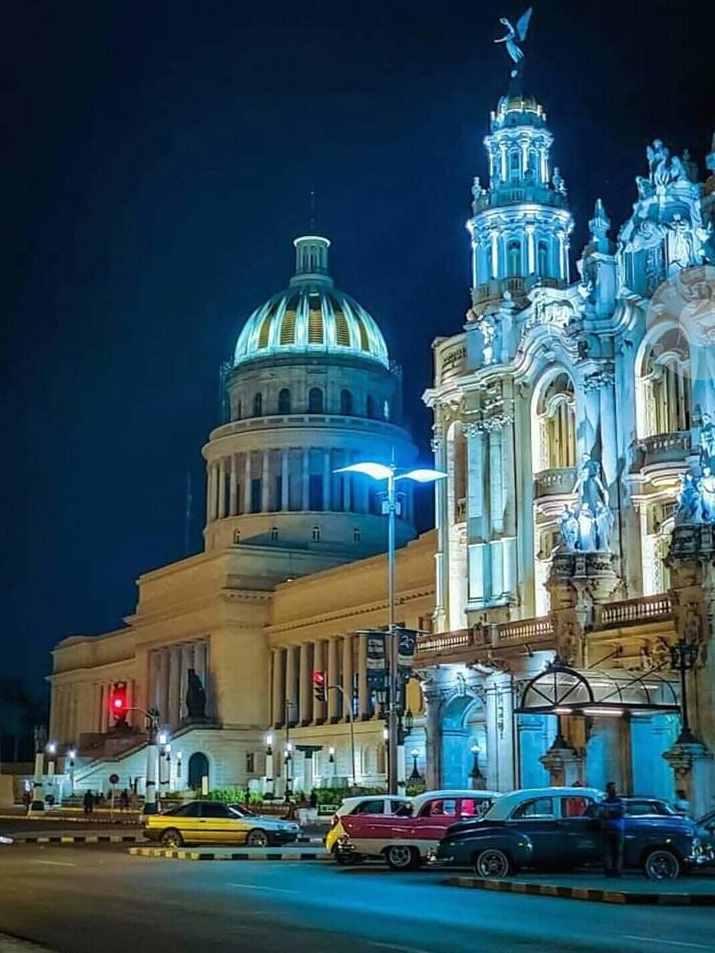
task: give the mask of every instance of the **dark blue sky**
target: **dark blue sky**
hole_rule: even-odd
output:
[[[504,47],[493,45],[502,15],[518,16],[526,4],[505,0],[446,0],[440,4],[360,3],[272,2],[248,5],[240,2],[64,2],[36,0],[5,16],[3,46],[5,118],[3,204],[6,227],[0,343],[3,420],[1,506],[4,674],[26,674],[39,691],[52,645],[67,635],[111,630],[134,608],[136,576],[183,555],[186,473],[194,482],[193,550],[199,550],[205,496],[200,448],[219,417],[218,371],[250,310],[286,284],[293,267],[292,239],[308,228],[308,192],[317,191],[317,229],[332,238],[331,269],[339,284],[374,314],[404,372],[406,405],[417,441],[426,454],[430,421],[418,398],[431,379],[431,340],[459,330],[468,302],[468,244],[465,229],[473,174],[486,175],[483,145],[489,113],[509,81]],[[688,146],[702,166],[712,130],[712,27],[693,0],[662,0],[578,3],[535,0],[526,81],[546,107],[579,229],[574,246],[580,249],[595,197],[602,194],[614,223],[623,220],[635,196],[634,176],[645,171],[645,144],[658,136],[677,152]]]

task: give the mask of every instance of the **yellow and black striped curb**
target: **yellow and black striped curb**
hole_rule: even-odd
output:
[[[15,844],[62,844],[85,843],[135,843],[138,841],[143,840],[143,836],[139,834],[130,834],[126,835],[72,835],[62,836],[56,835],[24,837],[17,837],[13,836],[12,839]]]
[[[658,892],[612,890],[586,887],[545,884],[531,882],[500,880],[492,880],[461,876],[449,877],[445,882],[449,885],[465,888],[483,889],[503,892],[619,904],[666,905],[680,906],[685,905],[715,906],[715,892],[706,894],[681,892],[666,893]]]
[[[221,853],[198,850],[153,848],[147,847],[130,847],[127,852],[133,856],[176,859],[181,860],[200,860],[221,861],[226,860],[245,861],[323,861],[332,859],[326,851],[314,851],[270,852],[253,849],[245,851]]]

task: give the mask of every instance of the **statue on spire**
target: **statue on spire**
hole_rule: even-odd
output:
[[[517,77],[521,72],[524,56],[523,52],[518,44],[523,43],[527,35],[529,24],[533,9],[531,6],[519,19],[514,27],[507,17],[500,18],[500,23],[504,25],[509,31],[505,37],[494,40],[495,43],[505,43],[507,51],[515,66],[511,73],[512,78]]]

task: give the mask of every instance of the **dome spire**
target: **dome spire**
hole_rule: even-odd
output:
[[[296,270],[294,278],[290,280],[292,285],[308,280],[313,283],[318,282],[327,282],[332,283],[328,273],[328,250],[331,242],[325,237],[311,235],[297,237],[293,242],[296,250]]]

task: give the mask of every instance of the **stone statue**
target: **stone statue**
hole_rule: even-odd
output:
[[[486,191],[484,187],[482,187],[479,176],[475,176],[473,180],[472,188],[471,190],[473,198],[473,202],[476,206],[476,204],[480,198],[484,195]]]
[[[702,414],[702,422],[699,441],[701,458],[701,464],[703,467],[708,466],[711,470],[715,468],[715,426],[709,413],[706,412]]]
[[[566,504],[560,519],[560,529],[564,545],[567,551],[575,551],[577,547],[579,524],[573,509]]]
[[[703,467],[703,474],[699,482],[699,486],[702,509],[702,516],[705,523],[715,523],[715,476],[709,466]]]
[[[500,23],[506,27],[508,32],[505,36],[494,41],[496,43],[505,43],[508,53],[516,67],[511,72],[512,77],[518,76],[522,68],[524,55],[518,43],[522,43],[526,38],[533,9],[531,7],[519,18],[515,28],[506,17],[500,19]]]
[[[702,523],[702,502],[698,482],[691,472],[686,472],[681,478],[681,485],[679,493],[678,505],[675,515],[675,521],[676,525]]]
[[[698,183],[699,173],[697,163],[693,161],[689,149],[683,149],[682,162],[686,175],[690,182],[694,183]]]
[[[552,184],[555,191],[564,195],[566,194],[566,188],[565,181],[562,175],[561,175],[559,167],[554,167],[552,178]]]
[[[596,546],[597,550],[602,551],[610,551],[610,538],[613,526],[614,520],[613,514],[609,508],[599,501],[596,506],[595,518],[594,519],[595,524]]]
[[[602,480],[600,462],[594,459],[588,454],[584,454],[582,458],[582,465],[572,492],[578,499],[580,504],[588,506],[594,516],[599,501],[608,507],[608,492]]]
[[[186,700],[187,714],[189,719],[194,720],[203,720],[207,717],[205,711],[206,705],[206,693],[201,681],[194,668],[189,668],[188,673]]]
[[[689,226],[680,214],[676,213],[668,229],[668,252],[669,264],[672,269],[680,269],[688,267],[694,259],[694,248]]]

